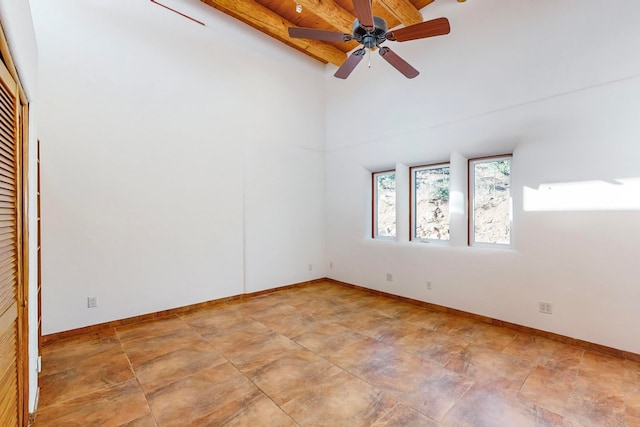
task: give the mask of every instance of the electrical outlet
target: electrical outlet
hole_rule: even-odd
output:
[[[393,280],[393,275],[391,273],[387,273],[386,275],[386,279],[388,282],[392,282]]]
[[[312,271],[313,267],[313,266],[312,264],[308,264],[308,271]]]
[[[88,309],[89,308],[96,308],[97,306],[97,297],[93,296],[95,297],[88,297],[87,302]]]
[[[552,314],[553,310],[553,307],[551,303],[541,302],[539,302],[539,312],[541,313],[548,314]]]
[[[330,262],[329,264],[329,268],[332,269],[333,267],[333,262]]]
[[[432,285],[431,281],[427,281],[426,284],[427,290],[432,290]]]

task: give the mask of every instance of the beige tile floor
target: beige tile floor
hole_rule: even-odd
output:
[[[458,426],[640,426],[640,365],[546,339],[444,313],[326,282],[218,305],[186,314],[120,327],[50,345],[43,349],[40,403],[35,425],[40,426],[346,426]]]

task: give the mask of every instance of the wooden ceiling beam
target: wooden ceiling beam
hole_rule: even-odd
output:
[[[356,18],[355,16],[337,4],[332,0],[297,0],[298,3],[303,6],[303,8],[309,11],[339,31],[347,34],[351,34],[353,30],[353,24]]]
[[[405,26],[413,25],[418,23],[423,22],[423,18],[419,10],[408,0],[375,0],[401,23]]]
[[[288,34],[288,28],[296,26],[254,0],[200,0],[204,3],[238,19],[271,36],[325,63],[331,63],[339,67],[345,61],[347,56],[344,52],[332,45],[318,41],[312,40],[290,38]]]
[[[430,4],[433,3],[434,0],[418,0],[418,1],[414,3],[417,9],[420,10]]]

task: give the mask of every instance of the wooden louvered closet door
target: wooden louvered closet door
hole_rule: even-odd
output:
[[[20,105],[17,85],[2,62],[0,62],[0,427],[18,426],[21,421],[21,392],[18,385],[20,372],[18,358],[20,293],[18,287],[19,269],[18,238],[18,202],[19,189],[17,184],[18,176],[19,153],[17,149],[20,129]]]

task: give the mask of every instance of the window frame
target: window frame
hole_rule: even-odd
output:
[[[450,162],[441,162],[439,163],[413,166],[409,168],[409,216],[409,240],[413,242],[426,243],[449,244],[451,236],[446,239],[420,238],[416,236],[417,212],[415,180],[415,173],[421,170],[434,169],[440,169],[444,167],[449,168],[449,192],[450,194],[451,182],[451,166]],[[449,226],[450,224],[450,213],[449,215]]]
[[[468,215],[467,228],[468,246],[471,247],[506,249],[513,247],[513,212],[512,179],[511,167],[513,163],[513,153],[496,155],[472,158],[468,159],[468,169],[467,167],[468,178],[467,197]],[[510,161],[510,172],[509,176],[510,188],[509,225],[509,243],[499,243],[477,242],[475,240],[475,175],[474,166],[478,163],[485,163],[507,159]]]
[[[392,236],[382,236],[378,234],[379,227],[378,226],[378,195],[377,176],[384,175],[389,175],[393,174],[395,179],[397,173],[395,169],[371,172],[371,181],[372,203],[371,216],[372,220],[371,229],[371,235],[372,239],[381,240],[395,240],[397,237],[397,227],[395,234]],[[395,208],[397,216],[397,198]],[[397,196],[397,186],[396,188],[396,198]],[[397,226],[397,220],[395,225]]]

